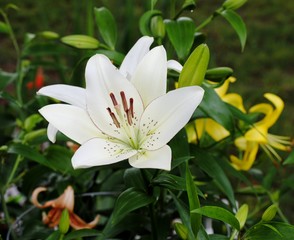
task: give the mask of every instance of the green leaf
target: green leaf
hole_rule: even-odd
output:
[[[101,36],[105,42],[110,48],[110,49],[114,50],[117,39],[117,28],[115,20],[112,14],[107,8],[103,7],[99,8],[94,8],[94,12],[99,32]]]
[[[170,193],[171,195],[175,204],[179,214],[182,221],[182,224],[187,228],[188,232],[188,239],[195,239],[195,237],[192,230],[190,219],[190,214],[185,206],[180,199],[178,199],[171,191]]]
[[[231,112],[227,104],[222,101],[221,99],[214,90],[205,86],[201,86],[205,89],[204,97],[201,103],[198,108],[203,112],[209,117],[213,119],[224,127],[229,131],[232,132],[234,127],[233,117]],[[197,109],[196,112],[194,113],[197,113]]]
[[[219,220],[229,224],[233,227],[238,230],[240,230],[240,227],[239,222],[235,216],[232,213],[225,209],[220,207],[214,206],[205,206],[200,208],[192,210],[192,213],[196,213],[201,214],[207,217]]]
[[[75,48],[82,49],[97,49],[99,46],[99,41],[96,39],[90,36],[84,35],[69,35],[61,38],[61,42]]]
[[[179,87],[191,86],[196,85],[201,85],[204,79],[209,61],[209,49],[206,44],[201,44],[194,50],[185,63],[179,77]]]
[[[148,195],[144,192],[138,189],[134,188],[129,188],[120,194],[115,204],[115,205],[111,219],[112,219],[112,224],[116,224],[117,223],[121,220],[129,213],[139,208],[146,206],[150,204],[154,201],[154,198]]]
[[[2,21],[0,21],[0,33],[4,33],[8,34],[10,31],[9,26],[5,23]]]
[[[182,10],[186,10],[191,11],[195,9],[196,5],[195,0],[185,0],[182,6]]]
[[[173,190],[186,191],[186,182],[184,178],[172,174],[164,173],[166,174],[161,174],[153,179],[151,183],[154,185],[164,187]]]
[[[151,23],[151,19],[155,16],[161,16],[161,11],[157,10],[152,10],[145,12],[141,17],[139,23],[139,28],[142,35],[152,36],[152,33],[150,27]]]
[[[197,235],[201,225],[201,215],[199,214],[192,214],[191,211],[192,211],[199,208],[200,206],[199,197],[198,199],[197,189],[190,171],[188,163],[186,165],[186,186],[189,203],[190,214],[190,218],[192,229],[193,232],[196,237]]]
[[[204,171],[211,177],[214,179],[214,182],[222,192],[226,195],[233,206],[235,206],[235,201],[234,192],[231,184],[222,168],[220,166],[221,162],[220,164],[218,157],[217,159],[205,151],[201,150],[202,149],[197,149],[195,152],[195,156],[198,161],[197,162],[200,168]]]
[[[284,165],[290,164],[294,164],[294,151],[292,151],[286,159],[283,164]]]
[[[246,232],[243,238],[245,240],[262,240],[266,239],[275,240],[293,240],[294,232],[294,226],[286,223],[278,222],[268,222],[265,224],[257,224],[253,226],[248,230]]]
[[[0,68],[0,91],[2,91],[7,85],[11,83],[15,80],[16,80],[17,76],[17,73],[11,73],[3,71]]]
[[[215,82],[221,82],[225,80],[233,74],[233,69],[232,69],[228,67],[218,67],[216,68],[208,69],[205,74],[205,79]]]
[[[125,185],[128,187],[133,187],[137,189],[140,189],[144,191],[146,190],[146,188],[142,174],[140,169],[134,168],[128,168],[130,169],[126,169],[126,170],[123,177],[125,182]]]
[[[94,229],[82,229],[80,230],[76,230],[69,233],[64,237],[64,240],[74,240],[79,238],[88,237],[98,237],[101,233],[98,231]]]
[[[47,237],[46,240],[59,240],[61,235],[59,231],[55,231]]]
[[[26,145],[19,143],[15,143],[11,145],[10,145],[8,149],[8,153],[17,154],[29,159],[37,162],[45,166],[49,167],[50,165],[50,164],[46,158],[36,150],[27,145]]]
[[[24,126],[23,126],[26,131],[30,131],[34,129],[36,125],[42,121],[43,119],[40,114],[33,114],[26,118],[24,122]]]
[[[169,39],[171,42],[177,54],[180,59],[183,59],[187,57],[189,53],[194,41],[194,37],[195,27],[193,20],[187,17],[182,17],[177,20],[165,20],[166,29]]]
[[[177,234],[180,238],[184,240],[188,239],[188,230],[183,224],[179,222],[175,222],[173,225]]]
[[[224,17],[231,25],[237,34],[240,40],[241,46],[242,51],[243,51],[245,46],[247,37],[247,33],[246,26],[242,19],[235,11],[228,9],[220,12],[220,15]]]

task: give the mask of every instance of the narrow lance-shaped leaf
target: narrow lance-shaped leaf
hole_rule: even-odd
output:
[[[149,197],[146,193],[134,188],[130,188],[121,193],[116,202],[112,217],[111,219],[112,219],[111,223],[114,224],[118,223],[121,220],[129,213],[137,209],[145,206],[153,202],[154,198],[150,196]]]
[[[188,196],[190,212],[195,209],[199,208],[200,206],[199,198],[198,197],[197,190],[190,171],[189,169],[188,162],[186,165],[186,187]],[[191,225],[194,235],[197,236],[199,230],[201,225],[201,215],[196,213],[197,214],[190,213],[190,217]]]
[[[206,206],[196,209],[193,210],[192,213],[196,213],[201,214],[210,218],[216,219],[224,222],[229,224],[233,227],[239,230],[240,230],[240,226],[239,222],[235,216],[232,213],[225,209],[220,207],[214,206]]]
[[[194,50],[184,65],[179,77],[179,87],[191,86],[196,85],[201,85],[204,79],[206,72],[209,60],[209,49],[207,45],[205,44],[201,44]]]
[[[235,11],[228,9],[229,10],[224,10],[220,12],[220,15],[224,17],[231,25],[236,32],[240,40],[242,52],[244,49],[247,37],[247,33],[246,26],[241,17]]]
[[[115,49],[115,45],[117,40],[117,28],[115,20],[113,16],[110,11],[106,8],[104,7],[100,7],[102,8],[94,8],[94,12],[98,29],[101,35],[101,36],[107,45],[113,50]]]

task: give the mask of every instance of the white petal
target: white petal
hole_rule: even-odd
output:
[[[179,73],[182,71],[183,66],[178,62],[174,60],[169,60],[167,63],[167,68],[175,71]]]
[[[151,45],[153,42],[153,37],[143,36],[138,40],[125,57],[120,67],[119,71],[126,77],[131,76],[133,75],[136,68],[139,63],[149,50]]]
[[[154,48],[146,54],[142,60],[139,64],[133,76],[132,77],[131,81],[135,86],[139,93],[143,101],[145,107],[153,100],[158,97],[163,95],[166,93],[167,77],[167,62],[165,49],[161,46]]]
[[[86,103],[85,89],[84,89],[80,87],[72,86],[61,84],[55,84],[57,85],[52,85],[41,88],[37,93],[39,95],[47,96],[65,102],[85,109]]]
[[[137,123],[143,113],[143,105],[139,94],[134,86],[115,68],[106,56],[97,54],[90,58],[86,67],[86,87],[87,109],[93,121],[100,129],[102,131],[107,134],[121,139],[124,133],[121,128],[116,127],[107,109],[110,108],[113,113],[117,115],[115,116],[120,120],[117,114],[110,96],[111,92],[114,95],[119,105],[123,108],[122,100],[120,94],[123,90],[125,94],[128,104],[130,99],[133,98],[134,108],[134,112],[135,118],[132,120]],[[122,123],[125,119],[119,122]]]
[[[51,123],[49,123],[47,129],[47,135],[49,140],[53,143],[55,143],[56,139],[56,134],[57,136],[58,129],[54,127]]]
[[[170,146],[166,145],[161,148],[153,151],[143,150],[134,156],[130,158],[129,157],[129,162],[133,167],[140,168],[150,168],[168,170],[168,172],[171,168],[171,151]]]
[[[88,115],[86,111],[81,108],[75,106],[64,104],[51,104],[53,105],[48,105],[40,109],[39,111],[44,118],[57,129],[68,137],[80,144],[81,144],[90,139],[96,137],[102,137],[103,135],[99,130],[93,123]]]
[[[145,110],[142,116],[140,124],[140,147],[150,150],[154,150],[160,148],[166,144],[179,130],[185,126],[191,117],[193,113],[202,100],[204,94],[204,90],[198,86],[191,86],[177,89],[169,92],[165,95],[153,101]]]
[[[130,157],[136,154],[138,150],[134,150],[125,145],[120,143],[116,143],[105,139],[95,138],[90,140],[85,143],[77,150],[72,158],[72,164],[74,168],[85,168],[94,166],[98,166],[112,164],[121,161]]]

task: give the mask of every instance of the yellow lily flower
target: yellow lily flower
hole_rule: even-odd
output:
[[[62,212],[65,209],[67,209],[69,213],[70,223],[71,227],[77,230],[87,228],[94,228],[97,224],[99,220],[99,215],[97,215],[93,221],[89,223],[87,223],[78,216],[73,212],[74,208],[74,192],[73,187],[69,186],[65,189],[64,193],[57,198],[46,202],[42,205],[37,200],[39,193],[48,190],[44,187],[39,187],[34,190],[32,194],[32,198],[31,200],[34,205],[39,208],[46,208],[51,207],[48,213],[49,214],[43,213],[43,223],[51,227],[56,227],[59,223]]]
[[[271,104],[266,103],[262,103],[255,105],[249,109],[249,113],[261,113],[265,115],[263,119],[253,124],[252,128],[249,129],[243,136],[236,139],[235,144],[242,152],[244,150],[243,159],[241,160],[235,156],[231,155],[230,158],[234,167],[239,170],[249,170],[253,164],[255,159],[258,148],[258,146],[261,146],[263,150],[267,153],[270,158],[274,159],[274,157],[281,162],[281,158],[274,149],[278,149],[284,151],[291,151],[291,144],[290,137],[280,136],[275,135],[268,133],[269,128],[276,122],[280,115],[284,107],[284,103],[281,98],[274,94],[270,93],[267,93],[263,96],[271,102]]]

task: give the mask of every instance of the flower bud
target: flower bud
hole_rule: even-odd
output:
[[[150,27],[152,34],[155,38],[164,38],[165,34],[165,26],[163,21],[162,16],[158,15],[153,17],[152,17],[150,25]]]
[[[99,41],[96,39],[90,36],[84,35],[69,35],[61,38],[61,42],[62,42],[70,46],[80,49],[95,49],[99,47]]]
[[[248,206],[247,204],[243,204],[238,210],[235,216],[238,220],[240,225],[240,229],[242,229],[244,226],[245,225],[248,213]]]
[[[231,68],[227,67],[218,67],[216,68],[208,69],[205,74],[205,79],[215,82],[219,82],[226,79],[232,75],[233,74],[233,70]]]
[[[223,4],[222,6],[226,9],[229,9],[234,10],[239,8],[246,3],[247,0],[226,0]]]
[[[265,211],[262,216],[262,220],[265,221],[271,221],[275,216],[278,209],[277,205],[276,204],[272,204],[274,205],[269,206]]]
[[[68,232],[70,224],[69,213],[67,209],[65,208],[62,212],[60,219],[59,225],[59,229],[60,233],[65,234]]]
[[[188,232],[187,227],[183,225],[183,224],[179,222],[176,222],[173,224],[176,232],[178,236],[182,239],[188,239]]]

